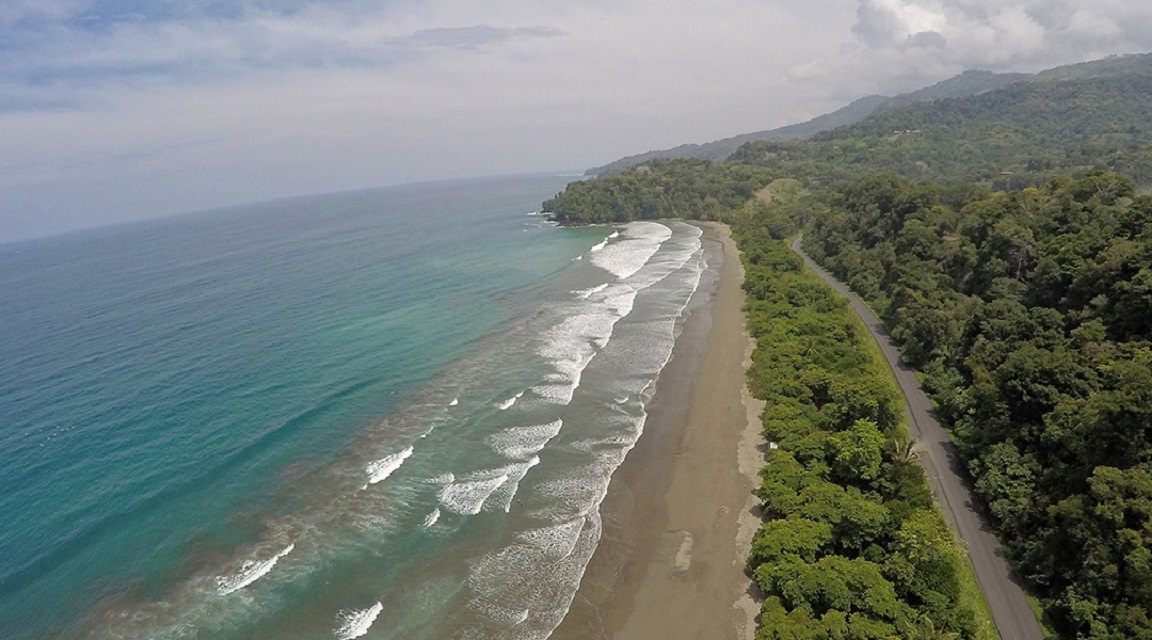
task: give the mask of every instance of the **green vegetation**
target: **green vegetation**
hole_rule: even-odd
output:
[[[1065,636],[1091,638],[1152,638],[1152,543],[1152,428],[1152,197],[1136,195],[1132,182],[1113,174],[1095,173],[1078,180],[1059,179],[1039,188],[956,201],[935,185],[912,183],[895,175],[871,176],[848,185],[812,226],[805,246],[875,306],[902,345],[907,358],[925,372],[925,381],[977,481],[975,486],[999,526],[1001,537],[1020,572],[1043,598],[1049,617]]]
[[[585,174],[602,177],[624,172],[631,167],[653,161],[674,158],[689,158],[710,161],[724,160],[744,144],[765,141],[786,141],[806,138],[818,133],[857,123],[880,110],[943,99],[971,96],[1027,80],[1032,76],[1020,73],[994,73],[986,71],[965,71],[959,75],[922,89],[893,97],[873,95],[860,98],[833,112],[819,116],[805,122],[781,127],[775,129],[743,134],[703,144],[687,144],[664,150],[651,151],[622,158],[602,166],[589,169]],[[1068,70],[1061,78],[1083,77],[1100,74],[1101,69],[1087,64],[1062,68]],[[1110,69],[1117,66],[1117,61],[1106,61],[1105,68]]]
[[[891,382],[844,303],[804,270],[779,240],[805,228],[805,249],[877,309],[929,390],[964,459],[1017,572],[1038,596],[1048,624],[1059,637],[1101,640],[1152,639],[1152,198],[1141,193],[1152,186],[1152,56],[1132,56],[1055,69],[972,96],[961,82],[931,90],[955,98],[889,104],[862,121],[803,140],[747,143],[726,161],[653,160],[613,176],[572,185],[544,206],[567,225],[677,216],[731,223],[746,263],[750,331],[759,343],[749,377],[754,393],[769,401],[764,434],[781,447],[770,452],[760,492],[768,522],[757,535],[748,568],[765,593],[760,638],[973,637],[987,629],[972,619],[970,576],[900,438]]]
[[[756,534],[747,567],[766,597],[762,607],[759,639],[922,637],[976,637],[972,605],[961,598],[961,576],[965,555],[934,506],[922,471],[910,453],[903,428],[900,396],[866,329],[840,296],[803,267],[800,259],[762,225],[738,225],[734,234],[744,253],[749,331],[758,341],[748,379],[753,394],[768,401],[764,416],[764,435],[779,446],[769,452],[758,493],[767,522]]]
[[[675,158],[688,158],[709,161],[720,161],[726,158],[746,143],[767,140],[781,141],[803,138],[819,132],[858,122],[892,100],[883,96],[874,95],[861,98],[834,112],[817,117],[807,122],[785,126],[776,129],[739,135],[704,144],[687,144],[664,150],[652,151],[623,158],[606,165],[589,169],[585,174],[602,177],[621,173],[634,166],[653,161]],[[915,97],[910,96],[911,103],[917,101]]]
[[[768,172],[757,168],[737,165],[717,165],[699,160],[674,159],[637,167],[627,173],[595,180],[570,183],[564,192],[543,204],[544,211],[551,212],[557,221],[570,224],[609,223],[648,219],[675,217],[708,220],[729,220],[734,209],[739,209],[760,189],[770,181]]]
[[[1142,183],[1152,182],[1152,108],[1147,98],[1152,93],[1152,60],[1126,73],[1055,81],[1017,83],[975,96],[917,103],[901,108],[884,109],[862,122],[814,136],[806,141],[749,143],[732,155],[730,161],[766,168],[774,175],[802,177],[817,185],[830,185],[866,174],[891,170],[916,179],[978,181],[997,189],[1017,189],[1039,185],[1058,174],[1078,175],[1096,169],[1119,171]]]

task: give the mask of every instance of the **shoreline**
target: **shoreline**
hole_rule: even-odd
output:
[[[753,346],[744,322],[743,269],[727,226],[700,222],[711,257],[722,261],[708,297],[686,318],[670,360],[657,382],[643,436],[613,477],[601,509],[603,534],[566,617],[550,637],[557,640],[584,638],[713,638],[752,639],[759,606],[743,568],[753,535],[760,522],[753,492],[763,457],[759,448],[761,403],[750,398],[744,381]]]

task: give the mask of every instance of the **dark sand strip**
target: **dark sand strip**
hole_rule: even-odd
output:
[[[759,522],[752,492],[763,457],[758,449],[762,404],[750,399],[745,388],[745,372],[752,347],[743,319],[743,271],[726,226],[701,224],[710,260],[722,260],[719,277],[709,292],[702,286],[697,295],[711,295],[711,303],[700,306],[687,318],[672,355],[657,384],[643,436],[615,474],[602,507],[604,533],[567,617],[551,637],[562,640],[594,638],[644,639],[752,639],[758,605],[748,593],[752,585],[743,568],[751,538]]]

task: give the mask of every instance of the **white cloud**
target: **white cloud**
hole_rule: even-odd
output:
[[[1152,10],[1116,0],[1094,2],[1007,0],[720,0],[705,4],[683,0],[599,0],[566,3],[422,1],[250,2],[219,16],[186,1],[179,16],[99,17],[99,29],[78,19],[89,3],[58,0],[0,2],[0,36],[13,43],[0,56],[0,240],[64,225],[145,216],[273,197],[438,177],[579,168],[641,151],[779,126],[819,115],[865,94],[915,89],[967,68],[1034,69],[1110,53],[1148,49]],[[18,27],[34,17],[35,31]]]
[[[895,51],[907,49],[910,39],[920,32],[934,32],[941,36],[936,43],[944,43],[934,60],[943,66],[955,68],[989,68],[997,70],[1031,70],[1084,60],[1086,56],[1143,51],[1152,47],[1152,5],[1109,0],[1087,3],[1060,0],[859,0],[857,21],[853,29],[866,44],[876,49]]]

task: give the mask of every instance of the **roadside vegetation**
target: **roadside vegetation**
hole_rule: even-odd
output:
[[[767,401],[764,417],[764,435],[777,448],[769,449],[758,492],[767,522],[756,534],[747,567],[764,595],[758,639],[852,638],[976,638],[975,603],[962,600],[962,569],[967,557],[934,506],[924,475],[914,457],[903,423],[902,400],[866,329],[841,297],[804,267],[799,257],[761,228],[738,226],[735,236],[744,254],[749,332],[758,340],[748,381],[753,394]]]
[[[940,187],[885,174],[850,183],[811,226],[805,248],[870,302],[891,329],[909,361],[923,372],[925,382],[976,480],[976,488],[995,521],[1017,570],[1043,599],[1056,627],[1078,638],[1152,638],[1152,544],[1152,319],[1152,197],[1136,195],[1132,182],[1114,174],[1092,172],[1079,180],[1057,179],[1041,187],[952,203]]]

